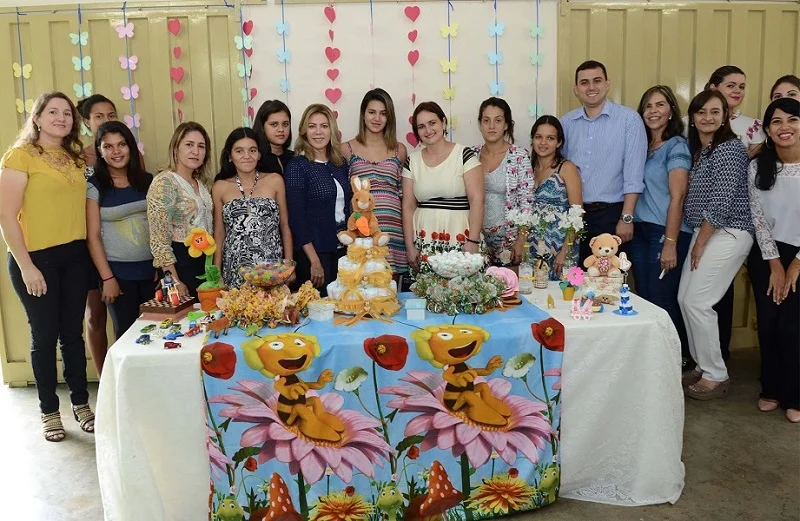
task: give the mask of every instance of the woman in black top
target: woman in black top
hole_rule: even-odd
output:
[[[253,128],[257,134],[259,150],[261,157],[257,166],[257,171],[264,173],[278,173],[283,175],[286,166],[294,153],[290,148],[292,142],[291,121],[291,113],[287,105],[278,100],[268,100],[262,104],[256,115]]]

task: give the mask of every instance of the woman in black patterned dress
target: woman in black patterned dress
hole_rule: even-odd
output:
[[[243,281],[238,269],[243,266],[255,265],[271,258],[283,258],[292,259],[292,237],[289,228],[284,183],[280,174],[258,172],[256,166],[260,158],[255,132],[249,128],[237,128],[228,136],[221,155],[219,173],[212,188],[212,197],[214,204],[214,237],[217,244],[222,246],[215,252],[214,263],[221,268],[224,283],[230,288],[239,288]]]

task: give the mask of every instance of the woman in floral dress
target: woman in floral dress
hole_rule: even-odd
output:
[[[483,226],[484,237],[492,264],[500,265],[518,264],[521,259],[524,245],[524,236],[517,233],[516,227],[509,220],[509,212],[513,210],[530,210],[532,203],[533,175],[530,159],[525,149],[514,145],[513,130],[514,124],[510,108],[507,102],[499,98],[491,97],[483,102],[479,109],[479,122],[484,144],[473,147],[481,162],[485,175],[485,202]]]

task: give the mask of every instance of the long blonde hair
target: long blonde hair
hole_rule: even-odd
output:
[[[395,110],[392,98],[386,91],[380,88],[375,88],[366,93],[361,103],[358,135],[356,137],[356,141],[362,145],[366,146],[366,136],[368,131],[365,120],[365,113],[370,102],[377,101],[381,103],[385,106],[386,114],[386,124],[383,131],[383,139],[388,150],[394,150],[397,146],[396,127],[397,129]]]
[[[209,135],[203,126],[197,122],[189,121],[180,124],[175,130],[170,141],[169,146],[170,155],[168,168],[170,171],[177,172],[177,150],[181,142],[188,133],[198,131],[203,137],[206,145],[206,153],[202,165],[193,172],[193,176],[197,179],[205,181],[207,168],[211,155],[211,144]]]
[[[83,147],[79,137],[79,129],[80,117],[73,103],[69,97],[62,92],[54,91],[41,94],[36,100],[31,111],[13,146],[18,147],[27,144],[31,144],[42,154],[43,148],[37,143],[40,136],[39,129],[34,121],[34,118],[40,118],[45,108],[51,100],[57,98],[65,100],[71,109],[73,120],[69,134],[62,139],[62,147],[72,160],[76,167],[83,168],[84,164],[81,154]]]
[[[311,116],[315,114],[323,114],[328,121],[331,134],[330,141],[327,148],[328,158],[330,162],[337,166],[341,166],[346,162],[340,151],[341,143],[336,119],[333,113],[329,107],[323,104],[311,104],[304,112],[300,121],[299,130],[299,135],[295,143],[294,150],[297,155],[301,155],[313,160],[314,158],[314,151],[307,139],[308,127],[308,123]]]

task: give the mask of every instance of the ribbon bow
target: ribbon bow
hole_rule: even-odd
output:
[[[353,244],[348,247],[347,256],[352,262],[361,262],[366,259],[368,260],[375,259],[384,259],[388,253],[388,247],[384,246],[375,246],[369,247]]]

